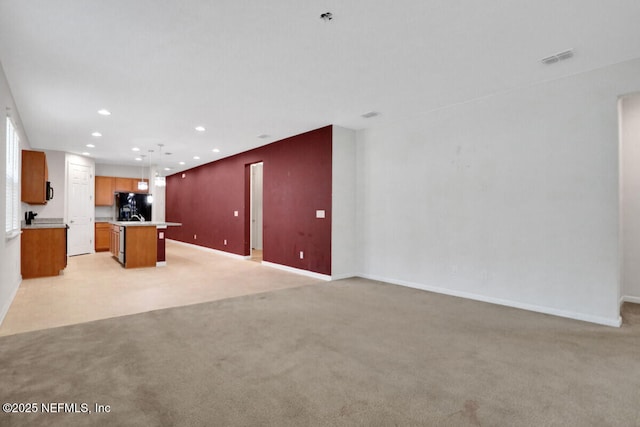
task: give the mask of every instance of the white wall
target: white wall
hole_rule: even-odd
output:
[[[356,135],[354,131],[333,125],[332,130],[332,217],[331,256],[332,260],[331,275],[333,279],[345,278],[356,275],[356,223],[355,219],[356,205]]]
[[[378,126],[357,133],[358,177],[359,268],[362,276],[425,289],[611,325],[619,325],[618,184],[618,136],[617,97],[640,89],[640,59],[602,69],[501,94],[413,117],[404,121],[385,121],[383,115]]]
[[[640,303],[640,94],[631,95],[620,100],[620,133],[621,151],[620,155],[621,169],[621,205],[622,211],[621,215],[622,221],[622,280],[623,286],[622,295],[626,301]]]
[[[149,178],[149,167],[129,166],[123,165],[103,164],[97,163],[95,166],[96,176],[110,176],[132,178]]]
[[[2,195],[0,199],[0,223],[4,229],[6,218],[5,187],[6,189],[6,133],[5,118],[7,113],[11,116],[17,131],[20,137],[21,149],[29,149],[30,146],[17,110],[3,69],[0,63],[0,107],[3,113],[0,128],[0,139],[2,143],[0,151],[0,191]],[[3,234],[0,240],[0,324],[4,318],[21,282],[20,267],[20,236],[7,240]]]

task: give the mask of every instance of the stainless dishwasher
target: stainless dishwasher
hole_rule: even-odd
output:
[[[126,227],[120,226],[119,229],[120,229],[119,236],[119,248],[118,259],[120,263],[124,265],[125,263],[125,241],[126,241],[125,237]]]

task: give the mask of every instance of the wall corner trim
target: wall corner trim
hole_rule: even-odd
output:
[[[621,303],[627,302],[630,303],[640,304],[640,297],[630,296],[623,296],[621,299]]]
[[[364,278],[422,290],[447,295],[500,305],[551,315],[613,327],[621,327],[623,318],[619,315],[614,318],[604,317],[569,311],[504,299],[492,297],[428,285],[412,282],[365,274],[359,276]]]
[[[306,270],[296,268],[274,263],[269,262],[265,261],[262,261],[262,265],[302,275],[326,281],[332,281],[332,276],[321,274]]]

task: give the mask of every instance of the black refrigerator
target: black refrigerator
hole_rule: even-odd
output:
[[[115,193],[115,203],[117,219],[119,221],[151,221],[152,205],[153,198],[150,194],[134,193],[127,193],[121,192],[119,193]]]

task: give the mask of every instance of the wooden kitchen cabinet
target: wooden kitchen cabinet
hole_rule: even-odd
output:
[[[119,254],[120,246],[120,227],[111,223],[110,232],[110,240],[109,249],[112,256],[118,258]]]
[[[149,190],[138,190],[138,183],[141,179],[137,178],[127,178],[115,177],[115,192],[126,192],[143,193],[147,193]],[[148,183],[148,179],[142,179],[144,181]]]
[[[47,203],[46,192],[47,191],[46,184],[48,180],[48,170],[45,152],[26,150],[22,150],[21,201],[30,204],[38,204],[43,205]]]
[[[140,178],[123,178],[115,177],[115,192],[132,193],[148,193],[150,190],[138,190],[138,181],[140,181]],[[142,181],[147,182],[147,189],[149,185],[149,179],[142,179]]]
[[[115,180],[115,191],[118,192],[133,192],[138,189],[134,187],[134,181],[130,178],[126,178],[116,177]]]
[[[66,228],[23,228],[21,236],[21,274],[23,279],[39,277],[56,276],[67,266],[66,241]]]
[[[148,193],[148,190],[139,190],[137,186],[140,179],[138,178],[112,177],[106,176],[95,176],[95,206],[113,206],[114,202],[114,192],[121,192]],[[148,185],[149,181],[148,179],[143,179]]]
[[[112,206],[114,203],[115,181],[115,177],[101,176],[95,176],[95,206]]]
[[[157,235],[156,226],[126,226],[125,243],[125,268],[151,267],[155,267],[157,262]]]
[[[95,222],[95,252],[110,251],[110,245],[111,225],[107,222]]]

